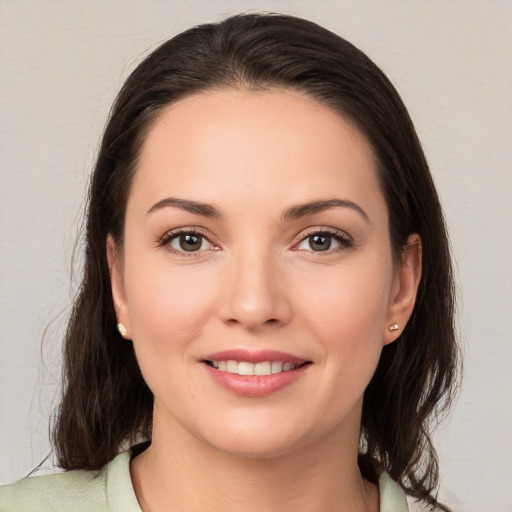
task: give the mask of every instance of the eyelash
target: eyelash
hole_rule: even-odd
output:
[[[333,249],[329,249],[322,251],[304,250],[305,252],[310,252],[320,256],[327,256],[348,249],[353,248],[355,244],[352,238],[346,233],[337,229],[331,228],[312,228],[301,235],[301,239],[294,243],[294,247],[296,247],[310,238],[314,236],[320,236],[329,237],[339,243],[339,246]],[[297,250],[302,250],[304,249],[294,249]]]
[[[310,252],[323,256],[330,255],[354,247],[354,243],[351,237],[346,233],[336,229],[320,228],[313,228],[301,234],[301,238],[293,243],[293,250],[298,251]],[[169,245],[173,240],[184,235],[194,235],[205,240],[213,246],[212,250],[218,250],[219,248],[216,244],[212,242],[207,231],[198,227],[193,227],[189,228],[180,228],[167,232],[158,242],[158,246],[166,249],[172,253],[182,257],[194,257],[205,250],[191,251],[178,250]],[[331,238],[338,242],[339,246],[333,249],[328,249],[324,251],[319,251],[300,249],[296,248],[303,242],[314,236],[322,236]]]
[[[203,251],[184,251],[175,249],[169,244],[175,239],[185,235],[194,235],[207,241],[215,247],[209,250],[218,250],[218,247],[211,241],[207,231],[198,227],[191,227],[189,228],[180,228],[167,232],[158,242],[158,246],[166,249],[172,253],[184,257],[192,257]]]

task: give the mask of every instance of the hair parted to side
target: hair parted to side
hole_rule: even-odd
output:
[[[375,149],[379,179],[389,209],[391,245],[397,263],[410,233],[420,234],[423,250],[422,277],[412,317],[398,340],[384,347],[376,372],[364,395],[362,430],[367,451],[359,457],[362,474],[374,482],[376,464],[380,465],[410,494],[436,505],[434,492],[438,483],[438,463],[430,435],[433,416],[447,410],[456,391],[459,361],[453,326],[454,290],[448,241],[441,206],[420,144],[406,109],[394,87],[374,63],[350,43],[314,23],[290,16],[249,14],[231,17],[220,23],[197,26],[162,44],[133,71],[123,86],[113,106],[105,130],[90,187],[86,229],[84,275],[65,336],[63,397],[54,427],[54,443],[59,464],[66,469],[99,469],[115,457],[126,445],[151,436],[153,396],[143,380],[130,342],[123,339],[117,330],[106,251],[106,238],[110,234],[122,252],[125,209],[141,146],[148,131],[164,107],[194,93],[222,87],[257,89],[285,88],[300,91],[326,105],[357,126]]]

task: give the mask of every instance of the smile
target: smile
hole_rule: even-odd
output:
[[[246,376],[265,376],[293,370],[302,365],[290,362],[276,361],[266,361],[255,363],[245,361],[227,360],[215,360],[213,361],[207,361],[207,364],[220,371]]]
[[[260,350],[232,349],[206,355],[201,361],[203,367],[211,379],[227,391],[238,396],[254,398],[269,396],[301,380],[314,362],[293,354],[272,350]]]

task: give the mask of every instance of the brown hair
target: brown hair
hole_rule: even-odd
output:
[[[147,131],[164,107],[186,96],[212,88],[241,87],[253,89],[282,88],[298,90],[323,103],[359,127],[371,143],[377,156],[379,177],[389,210],[391,240],[394,256],[398,260],[410,233],[420,234],[423,248],[423,273],[413,314],[400,338],[383,349],[379,365],[364,395],[362,430],[367,452],[359,458],[364,477],[375,482],[377,465],[381,466],[412,495],[436,505],[434,493],[438,483],[438,463],[430,435],[431,418],[448,408],[457,385],[458,354],[453,327],[454,292],[449,247],[440,203],[422,150],[410,118],[396,90],[377,66],[352,44],[314,23],[288,15],[237,15],[222,22],[197,26],[167,41],[145,59],[129,76],[115,101],[103,137],[91,183],[87,216],[84,276],[68,326],[65,342],[64,392],[54,430],[54,443],[60,466],[67,469],[98,469],[115,457],[122,448],[142,438],[151,439],[153,397],[141,375],[132,346],[117,333],[105,247],[108,233],[122,248],[125,208],[140,149]]]

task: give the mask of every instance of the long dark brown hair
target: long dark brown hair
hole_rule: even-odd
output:
[[[378,464],[411,495],[435,505],[439,465],[430,435],[432,425],[449,406],[457,386],[458,354],[453,325],[454,293],[449,247],[441,206],[419,141],[406,109],[390,81],[367,56],[344,39],[311,22],[290,16],[249,14],[231,17],[220,23],[197,26],[162,44],[131,73],[116,99],[105,130],[90,187],[85,236],[85,265],[83,278],[66,332],[63,398],[54,424],[54,443],[59,464],[66,469],[100,469],[122,450],[141,439],[151,439],[153,397],[141,375],[131,343],[123,340],[117,331],[106,252],[106,240],[109,233],[122,249],[126,205],[140,150],[148,130],[164,107],[196,92],[225,87],[256,89],[284,88],[300,91],[326,105],[357,126],[372,144],[377,160],[378,174],[389,212],[391,244],[398,262],[409,234],[419,233],[423,246],[422,277],[412,317],[397,341],[384,347],[377,370],[365,392],[362,419],[362,434],[367,453],[359,455],[362,474],[375,483]]]

